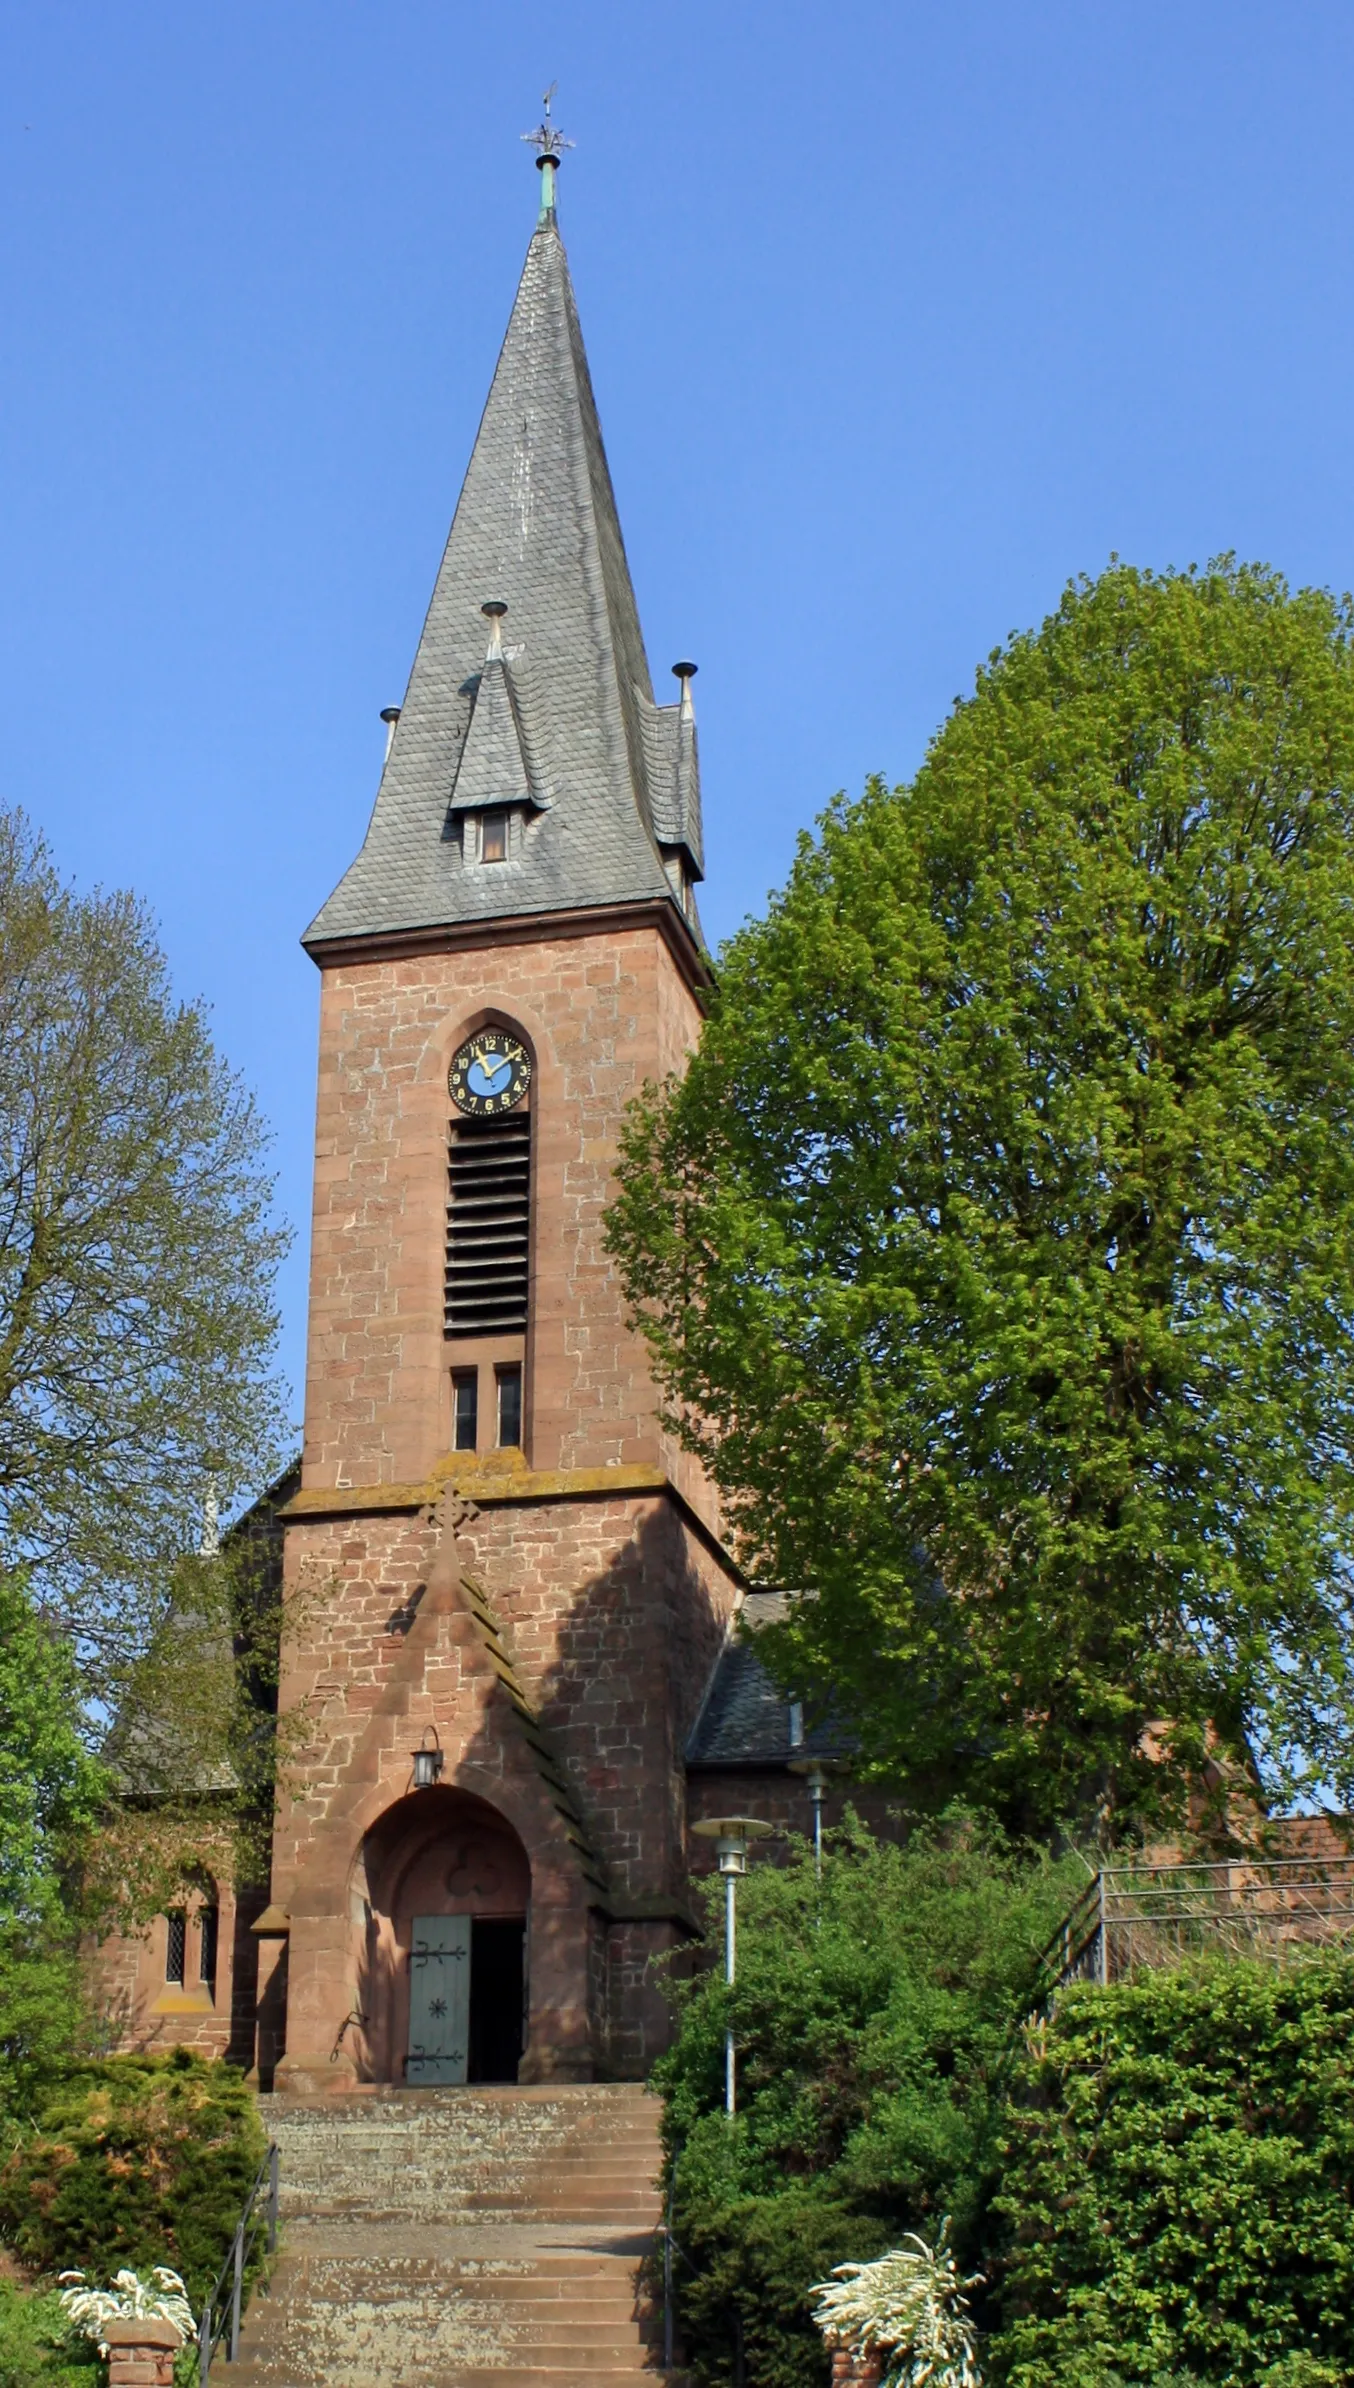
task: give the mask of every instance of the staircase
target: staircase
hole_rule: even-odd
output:
[[[267,2294],[257,2294],[246,2316],[238,2364],[213,2366],[213,2388],[587,2388],[592,2381],[658,2380],[651,2366],[654,2329],[637,2276],[659,2220],[657,2102],[637,2085],[409,2091],[309,2106],[264,2099],[265,2119],[281,2150],[282,2253]]]

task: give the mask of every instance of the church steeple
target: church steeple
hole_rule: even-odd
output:
[[[475,923],[633,905],[677,907],[687,936],[700,943],[693,888],[703,874],[697,765],[689,703],[656,705],[553,196],[561,139],[547,121],[540,212],[361,852],[305,936],[308,948]],[[485,613],[497,631],[485,656]],[[483,834],[490,811],[505,825]]]

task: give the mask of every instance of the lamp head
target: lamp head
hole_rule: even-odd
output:
[[[825,1785],[830,1771],[829,1765],[819,1758],[799,1758],[788,1760],[788,1771],[806,1781],[813,1792],[821,1792]]]
[[[741,1875],[747,1872],[748,1842],[771,1836],[774,1828],[763,1820],[747,1817],[704,1818],[690,1827],[694,1835],[715,1841],[719,1872],[728,1875]]]
[[[418,1747],[412,1752],[414,1789],[432,1788],[442,1776],[444,1757],[434,1726],[426,1727]],[[433,1736],[431,1747],[428,1741],[429,1732]]]

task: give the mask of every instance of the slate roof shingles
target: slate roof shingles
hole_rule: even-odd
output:
[[[742,1637],[730,1639],[718,1657],[710,1689],[686,1749],[686,1765],[692,1769],[786,1765],[792,1759],[849,1759],[855,1745],[850,1731],[831,1717],[807,1729],[800,1743],[790,1741],[790,1706],[766,1670],[750,1640]],[[749,1633],[784,1616],[788,1595],[776,1592],[748,1592],[739,1619]]]
[[[690,923],[667,872],[658,841],[687,845],[700,869],[699,792],[678,724],[679,707],[656,707],[562,241],[552,213],[534,233],[362,849],[305,935],[306,945],[434,926],[631,903],[669,903]],[[452,830],[453,791],[485,657],[485,601],[504,601],[503,640],[533,794],[546,793],[549,805],[528,809],[510,861],[486,870]],[[661,792],[650,789],[656,727],[672,756]]]

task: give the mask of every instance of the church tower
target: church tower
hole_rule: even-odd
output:
[[[687,1928],[684,1750],[736,1596],[709,1486],[659,1427],[650,1375],[601,1240],[622,1113],[640,1086],[681,1067],[698,1034],[709,973],[694,900],[703,862],[697,749],[687,665],[674,703],[655,702],[554,201],[558,143],[548,124],[539,136],[542,205],[362,849],[304,938],[322,981],[305,1441],[301,1488],[284,1513],[291,1624],[283,1686],[282,1770],[269,1918],[290,1944],[261,2011],[287,2009],[280,2081],[291,2087],[639,2075],[663,2042],[666,2012],[648,1962]]]

